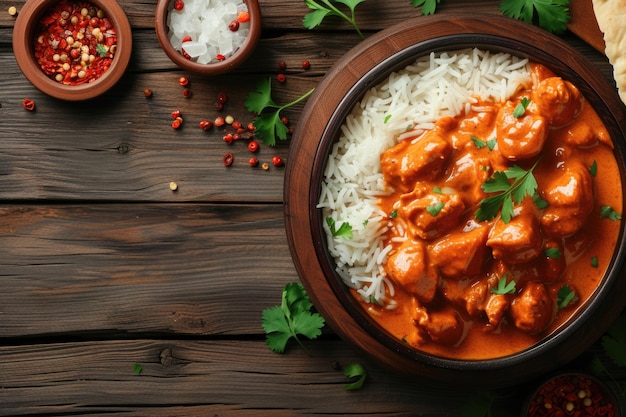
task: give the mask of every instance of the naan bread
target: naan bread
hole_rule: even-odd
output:
[[[594,11],[600,30],[604,33],[605,49],[605,53],[612,65],[614,70],[614,76],[619,92],[622,101],[626,104],[626,0],[592,0]]]

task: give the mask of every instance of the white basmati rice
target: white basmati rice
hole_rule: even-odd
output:
[[[394,293],[393,285],[386,276],[383,266],[392,248],[391,244],[385,247],[385,234],[391,226],[387,213],[382,212],[378,206],[378,198],[390,192],[381,174],[380,154],[405,137],[416,137],[434,127],[434,123],[443,116],[455,116],[468,111],[480,101],[502,102],[531,83],[530,65],[527,60],[504,53],[495,54],[477,49],[467,49],[453,52],[432,53],[401,70],[390,74],[386,80],[369,90],[348,116],[342,126],[339,140],[334,145],[328,158],[318,206],[322,210],[324,219],[331,217],[338,228],[346,221],[352,226],[352,238],[333,237],[325,221],[328,248],[336,263],[337,273],[347,285],[356,289],[366,302],[375,301],[394,309],[394,303],[386,297]]]

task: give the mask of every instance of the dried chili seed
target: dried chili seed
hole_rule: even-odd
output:
[[[309,70],[310,68],[310,62],[308,60],[304,60],[301,65],[304,70]]]
[[[232,31],[234,32],[238,30],[240,25],[240,23],[239,21],[235,19],[230,22],[228,26],[230,31]]]
[[[217,94],[217,99],[218,103],[225,104],[228,100],[228,98],[226,94],[221,92]]]
[[[232,134],[230,133],[223,136],[224,143],[225,142],[230,145],[233,142],[234,138]]]
[[[238,131],[241,129],[241,122],[240,122],[236,120],[231,123],[233,124],[231,124],[234,129]]]
[[[251,122],[249,123],[248,123],[247,127],[248,131],[252,131],[251,132],[255,130],[255,127],[253,123]]]
[[[227,115],[224,120],[226,124],[232,125],[235,119],[234,118],[232,115]]]
[[[183,0],[176,0],[174,3],[174,9],[178,11],[179,11],[183,10],[184,6],[184,4]]]
[[[238,14],[237,19],[239,22],[244,23],[249,21],[250,20],[250,16],[249,12],[245,11],[240,11]]]
[[[216,58],[217,61],[223,61],[227,58],[222,54],[217,54],[215,58]]]
[[[173,129],[179,129],[182,123],[180,119],[176,119],[172,121],[171,125]]]
[[[269,170],[269,164],[265,163],[262,164],[262,169],[266,171]]]
[[[176,110],[171,112],[171,116],[174,120],[175,119],[182,116],[182,114],[180,110]]]
[[[147,88],[145,89],[144,90],[144,96],[148,98],[152,97],[153,93],[151,89]]]
[[[285,61],[281,60],[281,62],[280,60],[278,66],[280,70],[284,70],[286,69],[286,65]]]
[[[277,75],[277,81],[280,83],[284,83],[286,81],[286,77],[284,73],[283,75],[282,73]]]
[[[233,140],[236,141],[240,139],[240,135],[237,133],[236,133],[231,136],[233,136]]]
[[[201,129],[205,130],[206,131],[211,129],[214,123],[209,120],[204,119],[204,120],[201,121],[199,125]]]
[[[233,157],[232,153],[226,153],[223,158],[223,162],[224,166],[228,166],[227,167],[232,165],[234,161],[234,157]]]
[[[187,88],[184,88],[182,93],[185,98],[191,98],[192,94],[191,90]]]
[[[35,110],[35,103],[32,99],[26,98],[24,98],[22,104],[24,109],[31,111]]]
[[[177,191],[178,187],[177,183],[173,181],[169,183],[169,187],[171,191]]]
[[[248,150],[253,153],[258,151],[259,147],[259,143],[253,140],[248,143]]]
[[[183,43],[192,41],[192,37],[190,35],[186,35],[186,36],[182,38],[181,42]]]
[[[225,123],[224,118],[221,116],[217,116],[214,122],[214,126],[219,127],[223,126]]]
[[[285,164],[280,156],[274,156],[272,159],[272,163],[275,167],[279,167]]]
[[[17,14],[17,8],[14,6],[10,6],[8,9],[8,14],[11,16],[16,16]]]
[[[178,82],[180,86],[187,86],[189,83],[189,79],[185,76],[180,76]]]
[[[250,166],[254,167],[258,166],[259,160],[255,157],[251,157],[248,162]]]

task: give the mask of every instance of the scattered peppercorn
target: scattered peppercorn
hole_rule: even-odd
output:
[[[173,120],[171,124],[172,128],[175,129],[179,129],[182,123],[181,119],[176,118],[178,119]]]
[[[8,10],[9,15],[12,16],[16,16],[17,14],[17,8],[14,6],[10,6]]]
[[[216,102],[214,106],[216,111],[222,111],[224,106],[222,103],[218,102]]]
[[[178,11],[179,11],[183,10],[184,6],[184,2],[181,0],[176,0],[174,3],[174,9]]]
[[[309,70],[310,68],[310,62],[308,60],[304,60],[301,65],[304,70]]]
[[[285,164],[280,156],[274,156],[272,159],[272,163],[275,167],[279,167]]]
[[[218,103],[225,104],[228,100],[228,98],[226,94],[221,92],[219,94],[218,92],[217,99]]]
[[[214,122],[214,126],[219,127],[223,126],[225,123],[224,118],[221,116],[217,116]]]
[[[231,125],[232,125],[233,129],[237,130],[238,131],[242,128],[241,122],[240,122],[236,120],[234,121],[233,121]]]
[[[281,122],[285,125],[287,125],[289,122],[288,118],[284,116],[282,117],[281,118]]]
[[[187,88],[184,88],[183,91],[183,96],[186,98],[191,98],[192,94],[191,90]]]
[[[266,171],[269,170],[269,164],[265,163],[262,164],[262,169]]]
[[[217,54],[216,56],[216,60],[219,61],[223,61],[227,58],[222,54]]]
[[[178,187],[177,183],[173,181],[169,183],[169,187],[171,191],[177,191]]]
[[[259,160],[255,157],[251,157],[248,162],[251,167],[255,167],[258,166]]]
[[[228,29],[234,32],[238,30],[240,25],[240,23],[239,21],[235,19],[236,20],[231,21],[228,27],[230,28]]]
[[[250,16],[249,12],[245,11],[240,11],[238,14],[237,19],[239,22],[244,23],[249,21],[250,20]]]
[[[229,133],[223,136],[224,143],[225,142],[230,145],[233,142],[234,138],[232,134],[230,133]]]
[[[171,116],[174,120],[175,119],[182,116],[182,114],[180,110],[174,110],[176,111],[172,111]]]
[[[34,111],[35,109],[35,103],[32,99],[26,98],[25,98],[22,103],[24,109],[25,109],[29,111]]]
[[[280,60],[278,66],[280,70],[284,70],[286,69],[286,65],[285,61],[281,60],[281,62]]]
[[[253,153],[258,151],[259,147],[259,143],[256,141],[253,140],[248,143],[248,150]]]
[[[247,130],[253,132],[255,130],[255,126],[254,126],[253,122],[249,122],[247,126]]]
[[[232,165],[234,161],[234,157],[233,157],[232,153],[228,153],[224,155],[223,160],[223,164],[228,167]]]
[[[153,92],[152,91],[150,88],[145,88],[144,91],[144,96],[147,98],[149,98],[153,96]]]
[[[284,83],[286,81],[286,77],[284,73],[283,75],[282,73],[277,75],[277,81],[280,83]]]
[[[189,79],[185,76],[181,76],[178,81],[179,85],[182,86],[187,86],[189,83]]]
[[[234,118],[232,115],[227,115],[224,120],[226,124],[232,125],[235,119]]]
[[[210,130],[212,128],[213,124],[214,123],[209,120],[208,120],[205,119],[200,122],[200,128],[201,128],[206,131]]]

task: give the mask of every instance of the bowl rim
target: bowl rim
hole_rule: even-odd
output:
[[[261,12],[258,0],[243,0],[245,3],[250,14],[250,25],[248,35],[240,47],[236,50],[234,54],[223,61],[207,64],[200,64],[186,58],[170,44],[168,34],[167,17],[173,0],[158,0],[155,13],[155,28],[158,40],[163,50],[166,54],[178,67],[203,75],[218,75],[226,73],[233,70],[247,60],[249,56],[254,50],[260,37],[262,24],[261,19]]]
[[[116,30],[117,36],[117,49],[111,65],[105,73],[93,82],[72,86],[62,84],[48,77],[41,69],[34,58],[32,41],[38,24],[43,15],[55,4],[62,0],[29,0],[18,14],[14,27],[12,40],[14,53],[17,63],[25,77],[37,88],[48,95],[61,99],[71,101],[80,101],[96,97],[104,93],[114,86],[124,74],[129,63],[132,51],[132,33],[129,21],[123,9],[116,0],[85,0],[85,2],[92,4],[104,10]]]
[[[534,373],[522,367],[527,360],[535,360],[546,351],[559,352],[558,358],[545,364],[548,368],[571,359],[585,349],[562,352],[559,345],[562,340],[573,340],[584,328],[593,334],[584,345],[588,347],[599,335],[598,326],[590,329],[582,323],[601,309],[603,303],[625,305],[625,298],[603,288],[615,286],[615,277],[623,269],[624,249],[624,224],[622,223],[617,248],[605,278],[590,298],[588,308],[579,311],[575,325],[553,333],[539,343],[516,354],[488,360],[461,360],[438,357],[410,348],[380,329],[378,325],[368,320],[362,308],[352,296],[347,297],[347,287],[336,274],[329,259],[320,211],[315,206],[319,197],[319,186],[329,150],[335,140],[338,128],[362,94],[357,92],[381,81],[385,76],[433,50],[456,50],[476,46],[510,52],[520,56],[533,56],[533,61],[552,61],[558,47],[567,54],[568,62],[561,65],[577,69],[566,72],[577,75],[570,79],[592,103],[598,112],[609,116],[605,122],[615,142],[616,156],[623,178],[626,150],[623,143],[624,129],[616,120],[623,120],[624,110],[615,93],[606,99],[609,105],[593,102],[602,100],[597,89],[605,91],[608,85],[602,74],[577,51],[561,40],[531,26],[511,19],[491,16],[464,17],[455,16],[442,18],[427,18],[421,17],[386,30],[351,50],[334,66],[309,100],[292,140],[284,188],[286,227],[290,249],[300,277],[316,306],[338,334],[369,353],[371,343],[391,354],[381,362],[394,368],[402,367],[410,373],[428,373],[432,370],[444,371],[445,377],[458,376],[456,371],[464,371],[470,379],[486,372],[494,372],[506,379],[507,370],[515,369],[518,374],[529,377]],[[327,89],[338,87],[329,81],[340,76],[340,71],[354,59],[362,61],[365,71],[342,78],[342,97],[330,103],[323,103],[332,110],[320,110],[318,104]],[[520,34],[533,32],[546,41],[538,45],[529,44]],[[369,334],[366,340],[355,342],[354,337],[359,328]],[[381,60],[363,58],[368,52],[378,51]],[[302,199],[301,186],[308,180],[307,199]],[[322,128],[314,126],[312,119],[329,121]],[[621,308],[608,308],[608,317],[615,317]],[[345,310],[340,317],[335,317],[337,308]],[[300,153],[305,153],[312,162],[306,162]],[[379,52],[389,45],[393,46],[391,51]],[[622,196],[626,197],[622,182]],[[305,254],[311,248],[314,254]],[[598,105],[605,106],[601,113]]]

